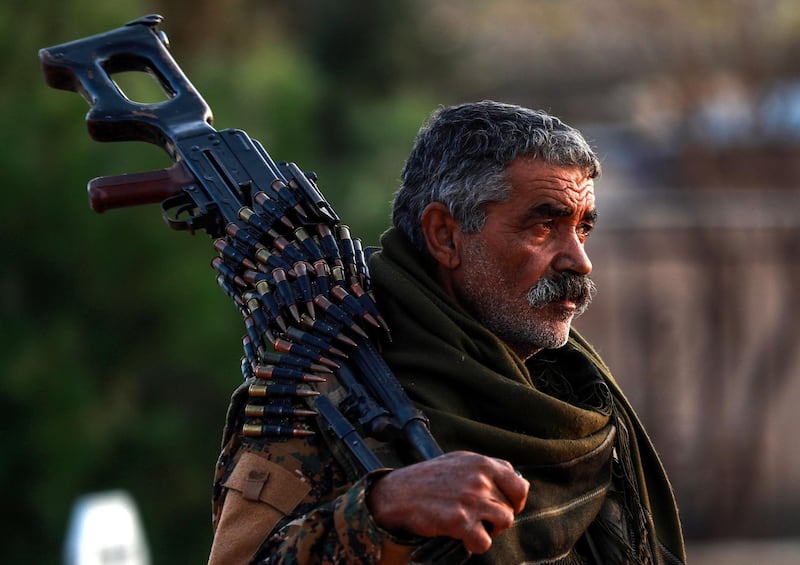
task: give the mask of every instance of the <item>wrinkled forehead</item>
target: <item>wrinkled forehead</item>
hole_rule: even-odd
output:
[[[590,172],[579,166],[571,166],[554,165],[535,159],[517,159],[510,164],[506,172],[512,188],[512,196],[519,198],[549,200],[573,208],[593,208],[595,203],[594,186],[594,180]]]

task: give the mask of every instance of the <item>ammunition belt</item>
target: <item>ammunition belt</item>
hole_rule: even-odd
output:
[[[261,191],[253,196],[253,207],[240,210],[241,225],[229,224],[224,236],[213,243],[218,254],[210,263],[217,272],[217,283],[233,300],[243,317],[246,333],[242,339],[241,373],[249,381],[248,398],[241,415],[241,435],[277,440],[314,434],[307,420],[317,413],[306,406],[308,397],[319,395],[318,385],[336,376],[347,363],[349,354],[362,340],[375,340],[388,335],[388,329],[370,293],[369,273],[361,241],[351,236],[349,227],[339,224],[335,213],[322,213],[308,201],[289,206]]]

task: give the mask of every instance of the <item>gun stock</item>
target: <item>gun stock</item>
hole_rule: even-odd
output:
[[[170,54],[166,35],[156,29],[163,19],[160,15],[149,15],[131,22],[117,29],[40,50],[39,55],[47,84],[54,88],[74,91],[80,94],[91,106],[86,120],[90,136],[97,141],[117,141],[136,140],[150,142],[166,148],[170,140],[212,131],[212,115],[209,106],[187,78]],[[142,104],[129,100],[114,82],[112,75],[128,71],[147,72],[154,77],[168,96],[168,100],[152,104]]]

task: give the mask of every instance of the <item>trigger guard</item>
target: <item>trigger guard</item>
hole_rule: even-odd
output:
[[[180,231],[189,231],[193,233],[197,228],[196,224],[198,223],[202,215],[197,212],[196,204],[184,192],[166,199],[161,204],[162,216],[165,221],[172,229]],[[186,215],[185,218],[180,216]]]

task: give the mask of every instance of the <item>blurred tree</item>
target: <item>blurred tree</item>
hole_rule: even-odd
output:
[[[167,237],[152,208],[93,218],[80,189],[94,175],[145,168],[164,159],[149,147],[99,146],[88,140],[81,117],[88,107],[78,96],[49,90],[44,84],[35,57],[37,48],[120,25],[144,11],[137,1],[98,6],[91,2],[31,4],[16,2],[3,4],[1,20],[10,27],[1,40],[10,62],[3,67],[2,164],[5,176],[2,236],[15,250],[2,272],[3,358],[5,362],[2,383],[2,428],[11,431],[0,470],[5,483],[25,486],[7,490],[7,501],[16,511],[4,558],[8,563],[57,562],[69,510],[76,495],[119,486],[131,491],[143,507],[156,555],[178,555],[166,537],[179,523],[193,533],[182,538],[199,539],[208,532],[208,485],[220,427],[199,416],[206,411],[224,412],[226,389],[204,372],[237,355],[235,317],[209,325],[209,312],[222,312],[223,304],[211,290],[186,276],[208,263],[208,249]],[[193,540],[187,555],[203,559],[204,548]],[[164,511],[164,492],[168,492],[172,510]],[[170,286],[157,278],[175,272]]]

